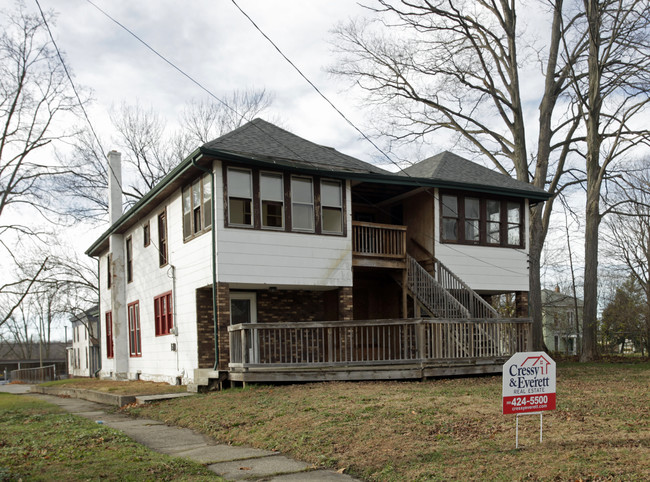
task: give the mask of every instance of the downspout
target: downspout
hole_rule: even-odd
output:
[[[217,371],[219,359],[218,332],[217,304],[216,295],[216,286],[217,282],[216,269],[216,244],[215,199],[215,186],[214,171],[200,166],[196,163],[197,159],[196,157],[192,159],[192,165],[201,171],[206,173],[210,173],[211,179],[211,231],[212,247],[211,251],[212,263],[212,291],[213,313],[213,320],[215,347],[215,361],[213,369]]]

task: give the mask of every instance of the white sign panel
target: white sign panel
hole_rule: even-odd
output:
[[[545,352],[524,352],[513,355],[503,366],[503,414],[518,414],[551,410],[556,409],[556,364]]]

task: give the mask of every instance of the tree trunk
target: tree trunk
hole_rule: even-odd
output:
[[[542,319],[541,278],[540,260],[545,236],[542,227],[542,223],[541,208],[530,210],[530,236],[529,259],[529,309],[533,322],[533,350],[538,351],[544,350],[544,343]]]

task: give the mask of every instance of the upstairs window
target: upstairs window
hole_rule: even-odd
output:
[[[253,222],[252,213],[253,197],[252,174],[250,170],[229,168],[227,172],[228,194],[228,219],[230,224],[241,226],[252,226]]]
[[[168,251],[167,240],[167,230],[166,211],[162,211],[158,216],[158,238],[159,260],[159,266],[161,267],[166,265],[168,261],[168,257],[167,255]]]
[[[212,211],[212,200],[211,189],[212,177],[211,173],[207,173],[182,190],[183,220],[183,236],[185,241],[199,235],[210,229],[211,225]]]
[[[324,179],[318,176],[310,176],[269,171],[256,168],[235,167],[224,163],[223,167],[225,216],[224,223],[227,228],[243,228],[332,235],[346,235],[346,182],[334,179]]]
[[[263,172],[260,175],[260,191],[261,213],[261,224],[263,228],[273,228],[280,229],[284,227],[284,191],[283,178],[282,174]]]
[[[323,180],[321,183],[321,211],[322,231],[325,233],[343,233],[343,216],[342,193],[342,185],[340,181]]]
[[[314,205],[313,182],[311,178],[303,177],[291,177],[291,184],[292,214],[292,226],[294,230],[307,231],[314,231]]]
[[[441,217],[441,239],[443,243],[473,244],[478,245],[512,247],[523,247],[523,202],[481,198],[474,195],[467,195],[442,193],[440,197],[441,205],[440,209]]]
[[[458,241],[459,237],[459,223],[458,200],[456,196],[448,195],[441,195],[442,205],[442,237],[443,241]]]
[[[148,220],[143,226],[143,246],[147,248],[150,244],[151,237],[150,236],[150,223]]]
[[[132,237],[128,236],[126,240],[126,266],[127,282],[133,282],[133,254]]]
[[[111,289],[112,283],[112,266],[111,268],[112,262],[112,255],[108,254],[106,258],[106,262],[107,268],[106,273],[107,271],[107,289]]]

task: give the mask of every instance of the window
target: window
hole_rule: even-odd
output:
[[[312,178],[298,177],[291,177],[291,184],[292,212],[292,226],[294,230],[309,231],[314,231],[314,206],[313,183]]]
[[[212,216],[212,173],[207,173],[182,190],[183,218],[183,233],[184,241],[196,236],[210,229]]]
[[[228,218],[230,224],[245,226],[252,226],[252,173],[248,170],[228,168],[227,174],[228,192]]]
[[[517,247],[523,247],[523,202],[481,198],[474,195],[470,196],[455,194],[441,193],[440,199],[441,203],[441,236],[442,242],[466,244],[476,244],[492,246]]]
[[[150,223],[148,220],[147,223],[143,225],[143,243],[144,247],[148,247],[150,244]]]
[[[132,237],[128,236],[126,240],[126,252],[127,274],[127,282],[133,282],[133,254],[132,241]]]
[[[166,211],[162,211],[158,216],[158,239],[159,261],[159,266],[161,267],[166,265],[168,261],[168,257],[167,255],[168,251],[167,242],[167,230]]]
[[[261,223],[263,228],[284,228],[284,195],[283,178],[282,174],[263,172],[260,175],[260,191],[261,213]]]
[[[479,244],[480,239],[480,203],[478,198],[474,198],[466,197],[464,200],[465,204],[464,208],[465,218],[465,241],[475,243]]]
[[[106,348],[107,358],[112,359],[114,356],[113,333],[112,314],[113,312],[109,311],[105,313],[106,333]]]
[[[443,241],[457,241],[459,238],[458,227],[459,221],[458,204],[458,200],[456,196],[446,195],[441,195],[442,203],[442,237]]]
[[[509,245],[521,245],[521,229],[522,225],[521,220],[521,206],[519,203],[509,202],[507,204],[507,241]]]
[[[501,215],[500,202],[493,200],[487,200],[487,244],[500,244],[501,240],[500,232],[501,230]]]
[[[321,183],[321,211],[322,231],[326,233],[343,233],[343,217],[342,194],[342,185],[340,181],[323,180]]]
[[[112,270],[111,266],[112,262],[112,256],[113,255],[109,254],[106,259],[107,263],[107,289],[111,289],[112,281]]]
[[[128,305],[129,342],[130,356],[133,357],[138,357],[142,355],[141,346],[141,336],[139,310],[139,302],[136,301]]]
[[[154,298],[155,335],[158,336],[170,334],[173,327],[173,317],[172,296],[171,292],[169,292]]]

